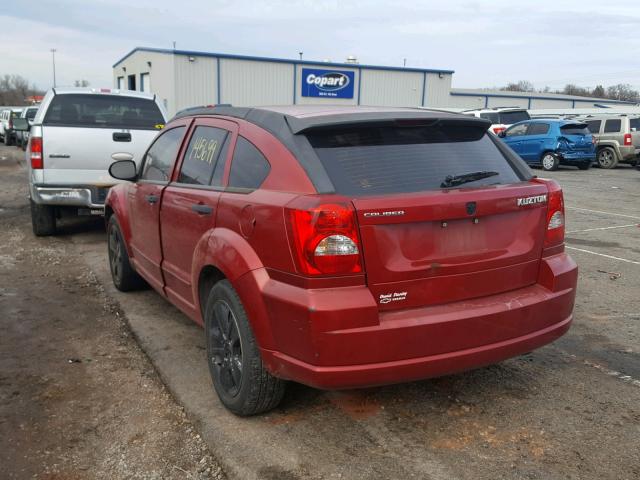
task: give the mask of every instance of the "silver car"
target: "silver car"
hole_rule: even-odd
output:
[[[108,167],[115,160],[129,159],[139,161],[158,132],[164,125],[167,115],[154,94],[106,89],[76,88],[55,88],[47,92],[39,108],[29,132],[29,140],[26,152],[29,181],[33,231],[38,236],[55,234],[56,221],[64,211],[83,215],[104,214],[104,203],[108,190],[116,181],[108,174]]]
[[[581,118],[587,125],[597,142],[597,151],[596,162],[602,168],[610,169],[614,168],[620,163],[628,163],[635,165],[640,154],[640,118],[636,116],[620,115],[608,115],[606,116],[594,116]]]

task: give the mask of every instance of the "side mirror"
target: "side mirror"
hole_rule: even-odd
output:
[[[16,131],[20,131],[27,132],[30,130],[30,126],[27,118],[14,118],[13,120],[12,118],[13,129]]]
[[[120,180],[131,181],[135,181],[137,177],[137,170],[135,162],[131,160],[122,160],[114,162],[110,165],[109,169],[109,173],[112,177]]]

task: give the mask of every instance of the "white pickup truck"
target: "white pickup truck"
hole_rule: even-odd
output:
[[[156,135],[166,121],[166,113],[154,94],[106,89],[76,88],[54,88],[46,94],[29,131],[29,141],[26,151],[30,192],[32,222],[34,234],[39,236],[55,234],[56,221],[64,211],[80,215],[103,214],[107,191],[116,181],[108,174],[108,167],[115,160],[129,159],[139,161]]]

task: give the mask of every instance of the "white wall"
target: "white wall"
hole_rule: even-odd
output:
[[[443,105],[438,105],[443,107],[460,108],[470,109],[485,108],[485,96],[469,96],[449,95],[448,101]]]
[[[149,85],[148,91],[157,95],[164,104],[170,116],[175,112],[175,101],[173,68],[172,61],[173,55],[155,52],[137,51],[122,62],[113,69],[113,87],[118,89],[118,77],[124,77],[124,83],[123,88],[127,89],[128,76],[132,74],[136,74],[136,85],[139,90],[140,87],[140,73],[149,73],[148,81]],[[151,66],[147,63],[150,62]]]
[[[540,99],[532,98],[531,105],[531,109],[561,108],[573,108],[573,101],[569,100],[558,100]]]
[[[220,103],[230,103],[235,106],[286,105],[293,103],[293,64],[252,61],[220,58],[221,84]]]
[[[206,57],[190,57],[180,55],[173,56],[176,89],[175,90],[175,111],[190,107],[206,105],[218,103],[217,94],[217,62],[216,58]],[[194,60],[189,62],[189,57]]]
[[[515,98],[507,97],[509,98],[499,97],[488,97],[488,108],[505,107],[515,107],[528,108],[529,102],[528,98]]]
[[[450,105],[450,95],[452,78],[452,74],[443,74],[441,79],[439,73],[426,73],[426,84],[425,107],[454,107],[454,105]]]
[[[360,70],[362,75],[361,88],[360,105],[381,106],[399,106],[403,107],[414,106],[420,106],[422,102],[424,83],[424,74],[416,72],[408,72],[365,69]],[[357,88],[355,94],[357,97]]]

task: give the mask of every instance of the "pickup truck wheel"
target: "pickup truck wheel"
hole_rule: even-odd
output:
[[[145,287],[145,281],[135,271],[131,266],[120,228],[115,215],[112,215],[108,222],[107,235],[109,264],[113,283],[118,290],[125,292],[139,289]]]
[[[222,280],[214,285],[207,298],[204,316],[208,364],[214,387],[221,401],[227,409],[240,416],[250,416],[271,410],[279,404],[284,394],[286,382],[273,376],[264,368],[257,343],[250,326],[245,310],[237,293],[227,280]]]
[[[615,152],[612,148],[608,147],[604,147],[598,151],[597,158],[597,162],[600,167],[606,169],[611,169],[617,167],[618,160]]]
[[[6,146],[10,146],[12,143],[11,135],[6,133],[4,136],[4,142]]]
[[[543,170],[548,171],[552,171],[557,170],[559,163],[559,158],[555,153],[548,152],[543,155],[542,160],[542,166]]]
[[[37,204],[32,200],[30,200],[30,205],[33,233],[37,236],[49,236],[55,234],[56,230],[56,221],[55,210],[54,206]]]

